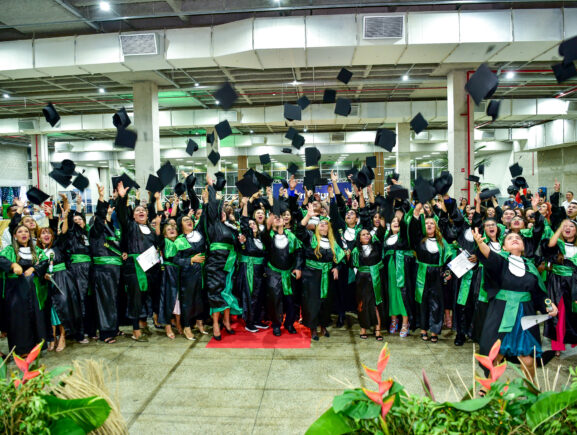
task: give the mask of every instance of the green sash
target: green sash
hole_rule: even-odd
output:
[[[209,251],[222,250],[230,251],[229,252],[225,266],[223,271],[229,272],[233,271],[235,264],[237,255],[232,244],[223,243],[219,242],[215,242],[210,244]]]
[[[91,255],[81,254],[71,254],[71,256],[72,264],[83,263],[90,263],[92,260],[93,259],[89,256]]]
[[[144,271],[140,265],[137,260],[137,257],[141,254],[128,254],[128,257],[133,258],[135,267],[135,270],[140,290],[141,291],[143,292],[148,290],[148,283],[145,271]]]
[[[488,303],[488,295],[485,289],[484,288],[484,275],[483,264],[479,263],[479,272],[481,275],[481,280],[479,293],[478,298],[479,301],[483,302]]]
[[[306,266],[312,269],[321,270],[321,299],[325,299],[328,295],[329,277],[328,275],[334,263],[330,262],[322,262],[310,259],[306,259]]]
[[[374,294],[375,296],[375,301],[376,305],[382,304],[382,295],[381,286],[380,271],[384,266],[382,262],[369,266],[359,266],[358,271],[362,273],[370,273],[372,281]]]
[[[108,249],[115,254],[121,257],[122,255],[122,253],[114,246],[106,242],[105,242],[103,246]]]
[[[101,257],[94,257],[93,260],[95,265],[109,265],[122,266],[122,260],[120,257],[112,256],[103,256]]]
[[[462,276],[457,300],[457,304],[465,306],[467,301],[470,290],[471,283],[473,274],[473,269],[470,269],[466,274]]]
[[[53,273],[63,271],[67,270],[66,269],[66,264],[64,263],[53,264],[52,271]]]
[[[437,241],[437,245],[439,249],[439,262],[435,265],[421,262],[417,260],[418,267],[416,284],[415,299],[418,303],[422,303],[422,295],[423,295],[426,278],[427,268],[438,268],[445,264],[450,257],[452,252],[447,242],[444,239],[441,246]]]
[[[286,270],[279,269],[275,267],[269,262],[268,262],[267,266],[272,270],[280,274],[281,276],[283,292],[284,295],[291,295],[293,294],[292,289],[291,274],[291,270],[290,269]]]
[[[259,265],[264,263],[264,257],[257,257],[241,255],[239,259],[239,263],[246,263],[246,267],[247,279],[251,296],[253,292],[254,281],[253,283],[254,277],[254,265]]]
[[[404,257],[413,255],[412,251],[394,250],[387,250],[384,257],[388,257],[388,282],[389,304],[389,315],[396,315],[400,314],[406,316],[406,310],[402,298],[401,289],[405,287]]]
[[[505,308],[499,329],[499,333],[506,332],[511,332],[515,324],[519,307],[522,302],[531,302],[531,294],[528,292],[519,292],[501,289],[496,295],[496,299],[507,302]]]
[[[172,262],[168,261],[165,260],[163,263],[164,266],[168,265],[169,266],[180,267],[180,266]]]

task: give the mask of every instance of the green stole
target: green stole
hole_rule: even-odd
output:
[[[325,299],[328,295],[329,279],[329,273],[334,263],[335,265],[341,262],[345,255],[344,251],[340,247],[336,242],[334,245],[334,250],[336,258],[333,259],[333,262],[326,262],[326,263],[311,259],[306,259],[306,266],[313,269],[321,270],[321,299]],[[318,242],[315,236],[313,235],[310,240],[311,244],[311,248],[314,250],[318,246]]]
[[[211,308],[210,313],[211,315],[216,312],[220,312],[230,308],[230,313],[233,315],[242,315],[242,309],[238,304],[238,302],[232,293],[232,277],[234,270],[237,255],[232,244],[230,244],[219,242],[212,242],[209,247],[209,251],[214,251],[219,250],[228,251],[228,255],[224,270],[227,274],[224,288],[221,294],[226,304],[225,306],[218,308]]]
[[[382,303],[382,289],[380,273],[384,266],[383,262],[381,260],[376,264],[370,266],[366,265],[360,265],[359,257],[360,255],[358,247],[356,247],[351,251],[353,265],[357,268],[359,272],[364,273],[369,273],[371,277],[376,306]],[[372,240],[373,242],[379,240],[373,235]],[[374,245],[372,249],[375,249]]]
[[[37,300],[41,310],[43,309],[48,295],[47,287],[35,273],[33,280],[35,288]],[[7,258],[12,263],[16,263],[17,256],[12,246],[8,246],[0,252],[0,256]],[[39,261],[48,261],[48,258],[40,248],[34,247]],[[24,275],[18,275],[11,273],[3,272],[4,279],[17,279]],[[2,296],[3,298],[5,289],[3,286]]]
[[[559,276],[569,277],[573,275],[574,271],[572,267],[564,265],[554,264],[552,267],[552,273]],[[577,268],[577,255],[570,257],[566,257],[566,252],[564,240],[558,239],[557,244],[561,253],[563,254],[565,260],[570,261]],[[572,284],[571,293],[572,308],[571,311],[573,312],[577,312],[577,286]]]
[[[292,289],[291,272],[290,268],[286,270],[280,269],[273,266],[269,261],[267,265],[270,269],[281,275],[281,279],[283,291],[283,295],[293,295]],[[292,254],[296,249],[300,249],[302,246],[302,244],[298,238],[294,234],[291,230],[284,229],[283,232],[287,237],[289,241],[289,254]],[[270,233],[271,238],[274,240],[275,231],[271,230]],[[252,287],[251,292],[252,294]]]

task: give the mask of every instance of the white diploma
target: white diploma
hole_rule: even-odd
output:
[[[463,250],[459,255],[448,264],[448,266],[458,279],[460,278],[475,266],[476,263],[471,263],[468,259],[471,255],[467,250]]]
[[[159,255],[157,249],[153,246],[152,246],[141,254],[136,258],[140,266],[145,272],[148,270],[160,261]]]

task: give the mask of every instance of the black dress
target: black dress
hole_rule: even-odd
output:
[[[158,324],[170,325],[172,316],[175,311],[177,300],[179,302],[182,311],[182,303],[179,299],[180,283],[181,278],[180,274],[181,268],[176,261],[178,250],[177,246],[178,238],[174,241],[162,237],[158,237],[158,244],[162,259],[161,272],[160,297],[159,303]]]

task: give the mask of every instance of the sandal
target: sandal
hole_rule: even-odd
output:
[[[383,337],[382,335],[378,335],[376,334],[381,332],[380,328],[379,330],[375,330],[375,337],[377,341],[383,341]]]
[[[64,350],[66,346],[66,340],[64,336],[60,336],[58,343],[58,345],[56,348],[56,352],[60,352]]]
[[[368,335],[366,334],[361,334],[359,335],[360,339],[362,339],[364,340],[368,339]]]
[[[402,338],[406,338],[409,334],[409,324],[403,324],[400,333],[400,337]]]
[[[53,341],[49,343],[47,347],[47,351],[49,352],[54,351],[55,347],[55,342]]]
[[[425,332],[426,333],[421,333],[420,336],[423,341],[428,341],[429,339],[429,337],[427,333]]]
[[[397,318],[396,318],[392,320],[390,325],[389,332],[391,334],[393,334],[398,331],[398,329],[399,323]]]
[[[431,335],[430,340],[431,343],[437,343],[438,341],[438,335]]]
[[[139,337],[138,338],[133,335],[132,334],[131,339],[137,342],[148,342],[148,339],[144,336],[142,335]]]
[[[116,343],[116,339],[113,337],[109,337],[104,340],[103,341],[108,344],[112,344]]]

